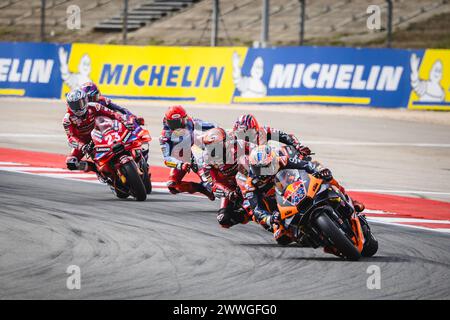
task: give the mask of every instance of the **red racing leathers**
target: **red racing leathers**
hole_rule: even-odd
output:
[[[62,123],[68,138],[69,145],[72,149],[70,155],[67,159],[67,163],[75,157],[78,162],[83,158],[85,146],[91,141],[91,132],[95,126],[95,118],[98,116],[104,116],[121,121],[124,125],[128,126],[126,118],[122,115],[113,111],[99,103],[89,102],[85,115],[81,117],[75,116],[69,108],[63,119]]]
[[[222,227],[227,228],[239,223],[247,223],[251,218],[243,206],[243,198],[235,176],[240,172],[246,171],[245,154],[249,153],[250,143],[241,144],[236,141],[231,141],[231,143],[225,143],[223,160],[218,163],[214,161],[210,161],[208,153],[204,149],[203,158],[203,164],[199,172],[202,179],[217,198],[221,198],[221,204],[218,212],[217,219],[219,223]],[[239,155],[238,148],[242,148],[242,155]]]

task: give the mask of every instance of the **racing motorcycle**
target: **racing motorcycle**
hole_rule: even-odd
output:
[[[354,261],[358,260],[362,257],[371,257],[378,251],[378,242],[372,233],[364,215],[357,215],[350,198],[346,197],[339,189],[329,183],[302,170],[284,169],[277,173],[275,180],[275,189],[277,206],[280,214],[280,228],[284,228],[293,240],[299,243],[308,244],[313,248],[324,247],[331,250],[335,255]]]
[[[118,198],[123,199],[133,196],[137,201],[144,201],[152,189],[146,157],[151,139],[149,132],[140,126],[136,126],[135,130],[128,130],[121,122],[102,116],[96,118],[95,123],[95,127],[91,134],[92,139],[91,146],[93,150],[91,153],[91,158],[94,162],[99,180],[109,185]]]

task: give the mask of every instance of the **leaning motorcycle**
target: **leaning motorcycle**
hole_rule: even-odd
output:
[[[364,215],[356,213],[350,198],[346,197],[339,189],[329,183],[302,170],[284,169],[277,173],[275,180],[276,201],[280,215],[280,227],[285,229],[293,240],[303,244],[307,243],[314,248],[323,247],[343,258],[354,261],[358,260],[362,257],[372,257],[378,250],[378,242],[372,233]]]
[[[95,128],[91,133],[93,146],[92,159],[96,167],[96,171],[98,176],[101,181],[108,184],[118,198],[124,199],[130,196],[134,197],[138,201],[144,201],[152,189],[147,158],[149,143],[151,139],[149,131],[139,126],[132,130],[127,129],[121,122],[105,117],[101,116],[96,118],[95,123]]]

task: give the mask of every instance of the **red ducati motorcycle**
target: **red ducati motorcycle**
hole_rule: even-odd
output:
[[[117,197],[122,199],[132,196],[138,201],[144,201],[152,188],[150,179],[149,168],[147,161],[148,153],[148,144],[151,140],[148,130],[138,126],[133,130],[128,130],[121,122],[102,116],[96,118],[95,123],[95,128],[91,133],[93,148],[92,156],[91,157],[96,167],[96,171],[100,180],[109,185]]]

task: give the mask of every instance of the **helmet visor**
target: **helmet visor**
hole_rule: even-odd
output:
[[[184,128],[184,122],[185,124],[184,118],[178,118],[180,119],[175,119],[171,120],[167,119],[167,123],[168,127],[172,130],[175,130],[180,128]]]
[[[278,161],[272,161],[269,165],[265,166],[263,166],[251,165],[251,170],[254,176],[258,177],[262,177],[273,176],[277,174],[279,167],[279,165],[277,165]]]
[[[78,115],[82,115],[85,113],[87,105],[87,101],[84,99],[78,99],[80,100],[70,101],[69,100],[68,105],[70,109],[74,114]]]

